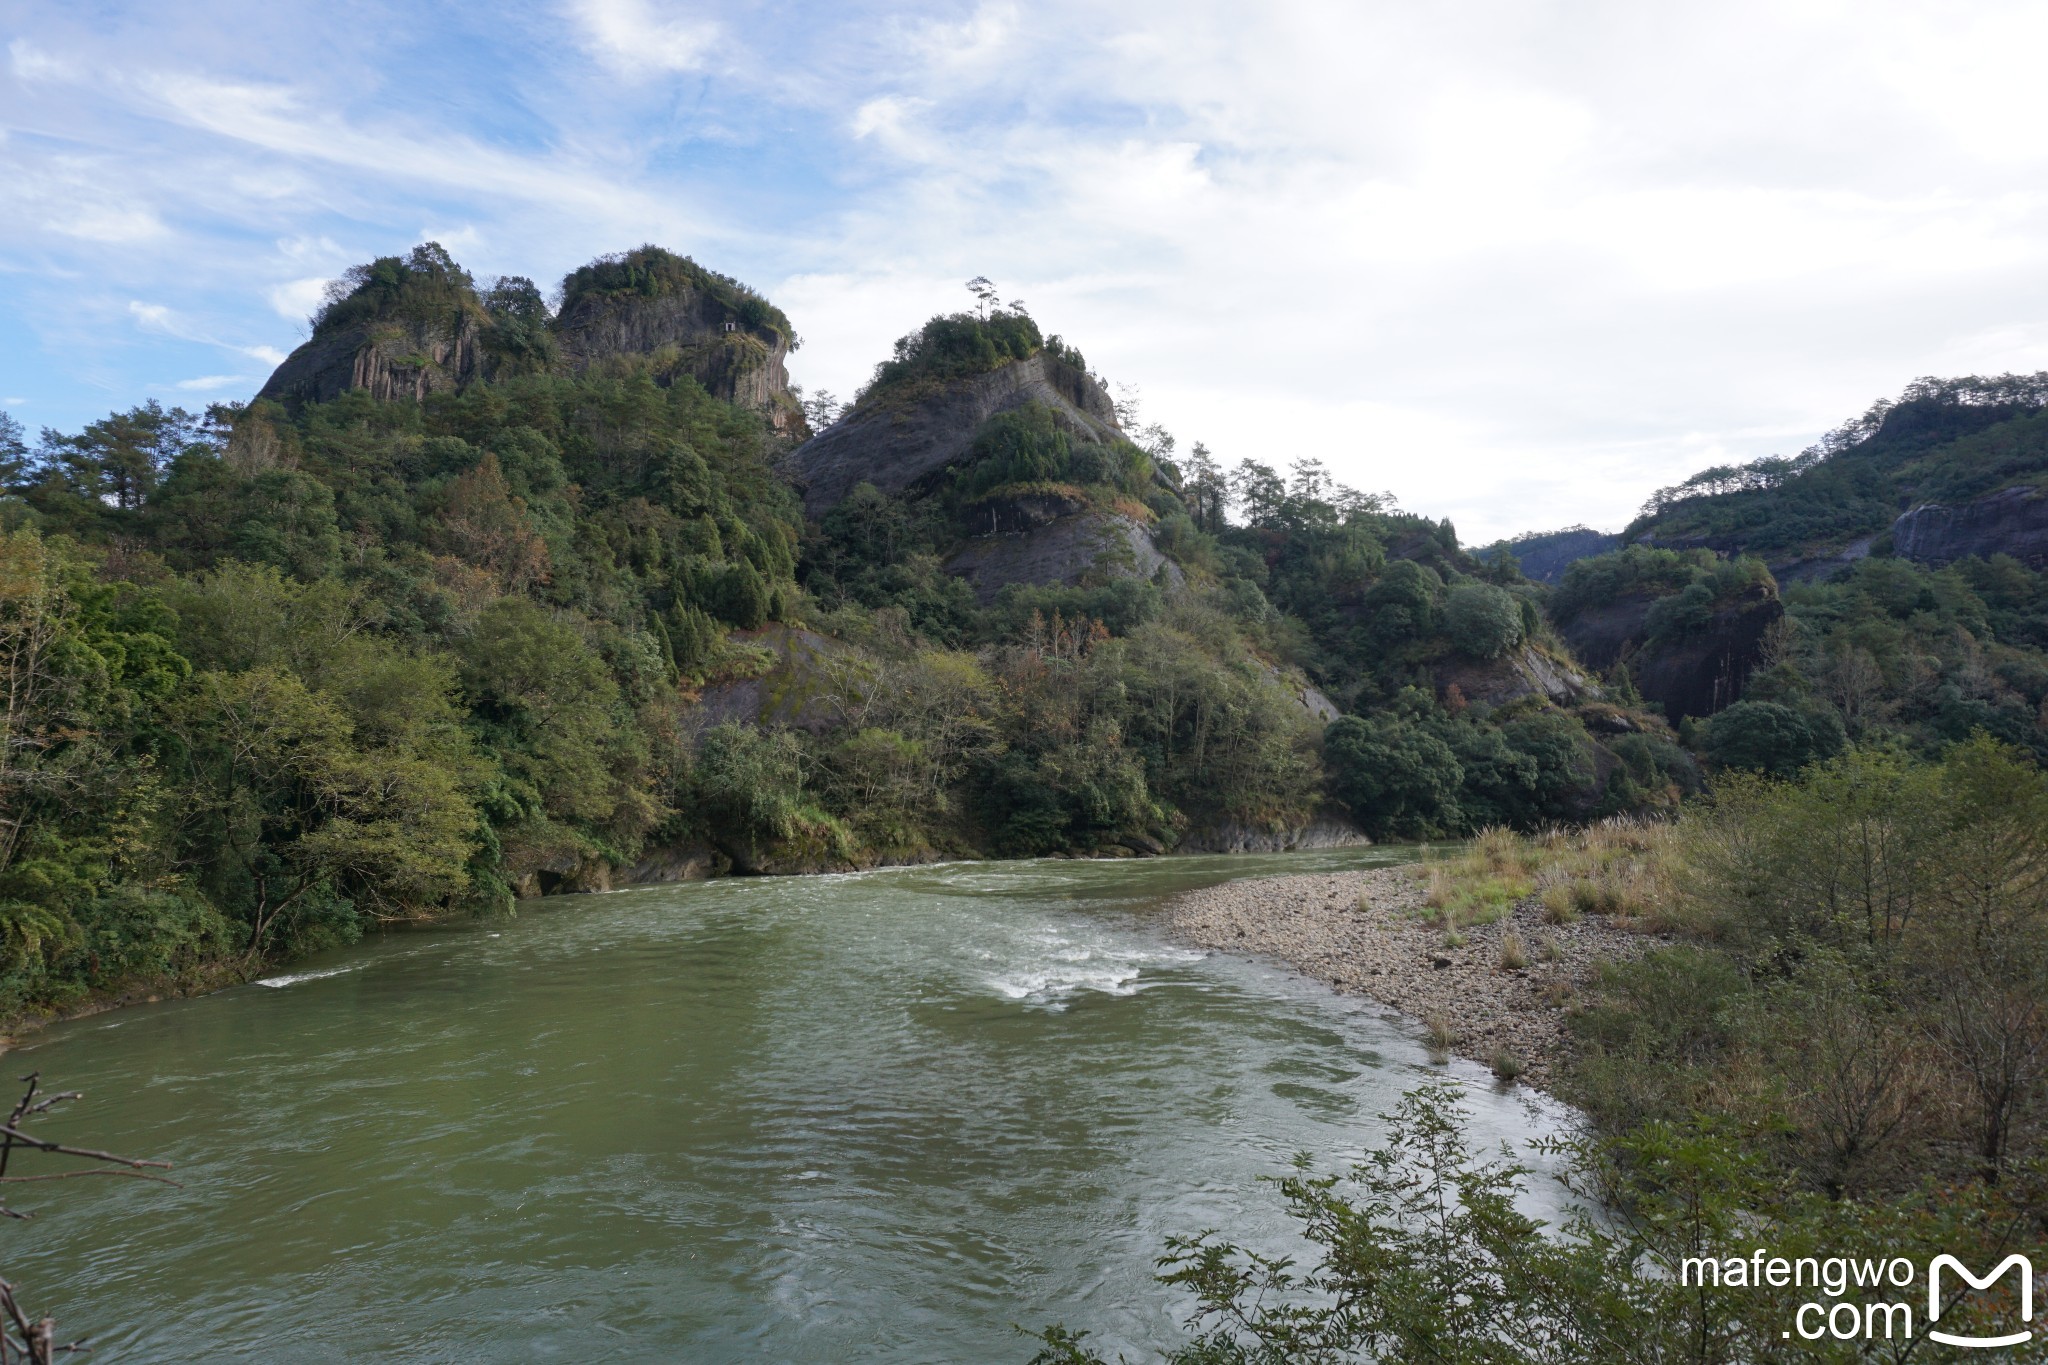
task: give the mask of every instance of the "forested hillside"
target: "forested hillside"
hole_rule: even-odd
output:
[[[1861,736],[1902,733],[1931,746],[1979,728],[2032,747],[2047,682],[2040,574],[2003,558],[1934,571],[1875,557],[1839,582],[1780,589],[1760,562],[1641,548],[1572,565],[1555,591],[1462,550],[1453,528],[1336,484],[1312,455],[1280,469],[1179,444],[983,281],[977,306],[908,332],[848,407],[789,385],[790,319],[742,284],[652,246],[572,271],[552,300],[524,278],[478,283],[431,243],[350,271],[259,397],[195,415],[149,402],[73,432],[27,433],[5,418],[0,593],[9,687],[8,763],[0,780],[0,915],[7,1009],[53,1009],[93,992],[196,984],[348,939],[381,922],[506,911],[519,896],[721,871],[796,871],[948,856],[1137,853],[1437,836],[1671,810],[1703,780],[1674,723],[1717,763],[1783,770]],[[1659,687],[1664,672],[1713,680],[1689,701]]]

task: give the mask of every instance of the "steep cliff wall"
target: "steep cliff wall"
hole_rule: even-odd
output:
[[[2008,487],[1960,504],[1925,503],[1906,512],[1892,525],[1894,555],[1939,567],[1963,558],[2008,554],[2037,569],[2048,565],[2048,497],[2038,485]]]
[[[737,282],[654,246],[598,259],[564,279],[562,312],[551,318],[539,290],[526,279],[499,281],[480,296],[471,277],[430,242],[405,258],[389,257],[351,271],[316,320],[313,336],[279,365],[258,396],[290,403],[327,401],[358,389],[384,400],[417,399],[511,374],[550,370],[580,371],[621,357],[651,363],[658,383],[690,375],[713,396],[762,413],[774,429],[798,441],[809,438],[801,407],[790,392],[786,364],[794,336],[782,312]]]
[[[815,518],[832,509],[855,485],[866,481],[886,493],[897,493],[964,457],[982,423],[994,415],[1035,400],[1046,405],[1076,438],[1099,442],[1120,438],[1112,400],[1086,372],[1042,352],[984,374],[962,379],[914,382],[870,399],[792,453],[781,467],[803,493],[807,513]]]
[[[1163,572],[1169,586],[1182,582],[1182,570],[1154,547],[1146,529],[1132,518],[1114,513],[1084,512],[1023,532],[991,535],[970,539],[945,562],[946,571],[967,579],[984,605],[993,600],[1003,587],[1011,584],[1074,585],[1091,575],[1153,578]]]
[[[1758,584],[1715,606],[1707,620],[1696,628],[1668,638],[1650,639],[1647,617],[1658,595],[1634,593],[1580,613],[1560,628],[1575,655],[1591,667],[1603,671],[1624,660],[1643,698],[1661,704],[1673,725],[1686,716],[1708,716],[1739,699],[1750,674],[1762,659],[1770,628],[1785,612],[1773,585]]]
[[[482,376],[484,367],[481,314],[465,310],[435,319],[385,318],[326,331],[296,348],[268,379],[257,397],[291,403],[328,401],[352,390],[364,390],[380,400],[421,400],[431,393],[458,390]]]
[[[708,291],[685,286],[661,295],[592,292],[567,300],[554,325],[565,363],[579,371],[613,356],[652,356],[664,381],[688,374],[714,396],[764,413],[776,429],[795,436],[808,435],[800,409],[788,390],[789,339],[771,325],[747,325],[733,305]]]

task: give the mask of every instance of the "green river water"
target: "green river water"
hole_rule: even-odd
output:
[[[387,936],[226,992],[83,1019],[36,1036],[9,1061],[85,1094],[51,1135],[175,1162],[179,1189],[107,1179],[17,1189],[34,1222],[0,1227],[0,1269],[69,1334],[89,1334],[98,1360],[1024,1361],[1033,1349],[1011,1326],[1065,1321],[1139,1361],[1176,1337],[1185,1302],[1150,1279],[1165,1237],[1219,1225],[1271,1247],[1288,1244],[1269,1176],[1304,1149],[1331,1165],[1373,1145],[1383,1112],[1428,1070],[1416,1026],[1270,965],[1184,949],[1157,932],[1157,906],[1168,893],[1233,877],[1369,866],[1409,855],[1379,849],[1277,856],[959,864],[846,876],[724,881],[544,900],[503,921]],[[1462,1063],[1477,1138],[1489,1144],[1556,1131],[1565,1114]],[[1548,1184],[1530,1196],[1541,1213],[1556,1199]]]

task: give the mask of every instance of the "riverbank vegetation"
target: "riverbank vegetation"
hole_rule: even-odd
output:
[[[1623,822],[1528,837],[1497,829],[1429,868],[1428,910],[1451,926],[1495,916],[1504,894],[1540,904],[1546,917],[1606,916],[1652,938],[1647,951],[1603,965],[1570,1010],[1574,1045],[1556,1088],[1589,1116],[1588,1133],[1550,1152],[1598,1216],[1545,1230],[1514,1210],[1526,1171],[1471,1151],[1462,1137],[1455,1085],[1430,1082],[1403,1101],[1380,1152],[1339,1178],[1302,1170],[1279,1189],[1317,1261],[1305,1268],[1208,1233],[1169,1243],[1162,1278],[1192,1296],[1191,1342],[1174,1360],[1722,1361],[1906,1359],[1927,1325],[1867,1340],[1786,1343],[1800,1304],[1909,1302],[1923,1316],[1926,1287],[1850,1286],[1838,1293],[1761,1283],[1705,1291],[1678,1282],[1686,1258],[1801,1257],[1907,1258],[1917,1270],[1942,1253],[1987,1266],[2038,1243],[2048,1206],[2048,785],[2028,754],[1981,734],[1926,760],[1898,747],[1854,749],[1786,781],[1731,772],[1675,826]],[[1945,1307],[1942,1323],[2000,1324],[2011,1303],[1994,1292]],[[1084,1338],[1054,1330],[1039,1362],[1093,1361]]]

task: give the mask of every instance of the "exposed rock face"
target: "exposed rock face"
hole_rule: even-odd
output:
[[[1772,574],[1780,583],[1824,581],[1870,555],[1875,536],[1867,536],[1856,539],[1836,552],[1770,566]]]
[[[811,435],[787,382],[788,320],[742,286],[655,248],[603,259],[564,281],[572,290],[560,316],[551,319],[530,282],[519,282],[532,298],[526,324],[539,348],[520,360],[494,329],[504,316],[490,312],[468,277],[441,252],[422,247],[403,265],[393,257],[362,270],[378,284],[362,286],[277,368],[258,396],[289,403],[322,402],[359,389],[381,400],[418,400],[508,372],[550,367],[580,371],[614,357],[651,358],[658,383],[690,375],[713,396],[763,413],[774,429],[799,441]],[[624,270],[632,288],[592,287],[590,271]],[[634,260],[654,265],[636,275],[628,268]],[[492,308],[505,307],[494,288]]]
[[[1686,716],[1707,716],[1739,700],[1749,676],[1763,657],[1768,631],[1785,613],[1773,585],[1757,584],[1717,607],[1705,626],[1680,638],[1648,644],[1645,618],[1656,597],[1649,594],[1633,594],[1579,615],[1561,629],[1576,656],[1599,671],[1625,660],[1643,698],[1662,704],[1666,718],[1674,725]]]
[[[1937,567],[1965,558],[2005,553],[2038,570],[2048,564],[2048,498],[2038,486],[2009,487],[1951,507],[1933,502],[1914,507],[1898,518],[1893,527],[1895,555]]]
[[[734,632],[733,640],[767,649],[772,659],[767,669],[753,676],[712,683],[704,689],[689,719],[698,733],[722,723],[785,726],[821,733],[839,720],[834,701],[840,688],[859,682],[849,672],[855,668],[851,646],[804,628],[773,623],[751,631]]]
[[[1556,704],[1569,706],[1604,695],[1600,687],[1571,665],[1524,644],[1491,661],[1460,659],[1436,666],[1434,679],[1440,698],[1454,685],[1465,700],[1499,707],[1529,696],[1541,696]]]
[[[651,355],[661,363],[664,378],[690,374],[713,396],[765,413],[776,430],[808,436],[800,409],[789,393],[786,363],[789,342],[772,326],[745,327],[734,309],[709,293],[685,286],[658,296],[589,293],[568,301],[553,326],[567,364],[578,371],[614,355]]]
[[[706,879],[729,872],[732,860],[708,847],[691,845],[679,847],[647,850],[636,862],[621,870],[616,880],[621,885],[665,884]]]
[[[267,380],[257,397],[290,403],[323,402],[360,388],[380,400],[421,400],[431,393],[458,390],[484,375],[481,314],[464,311],[435,321],[385,319],[316,336],[294,350]]]
[[[1361,831],[1344,818],[1325,814],[1304,825],[1274,830],[1254,827],[1230,820],[1192,831],[1181,840],[1174,851],[1182,853],[1256,853],[1322,849],[1368,845],[1372,841]]]
[[[946,561],[945,571],[967,579],[984,605],[1009,584],[1074,585],[1093,571],[1109,576],[1135,576],[1150,579],[1163,570],[1168,584],[1176,587],[1184,580],[1180,567],[1158,552],[1145,528],[1131,518],[1114,513],[1086,512],[1059,519],[1029,532],[986,536],[970,540]]]
[[[1326,725],[1342,716],[1342,710],[1330,697],[1295,673],[1286,671],[1255,657],[1252,661],[1288,692],[1309,719],[1319,725]]]
[[[965,456],[980,425],[991,416],[1035,400],[1047,406],[1076,439],[1104,442],[1121,437],[1111,399],[1089,375],[1043,352],[972,378],[922,384],[916,382],[865,403],[791,454],[782,468],[803,493],[807,515],[821,517],[863,481],[888,494],[898,493]]]

